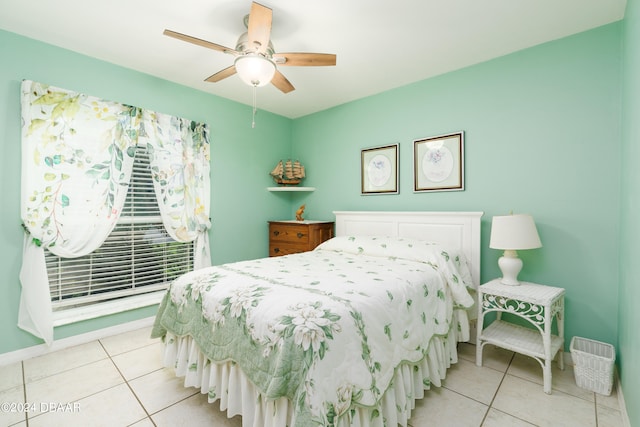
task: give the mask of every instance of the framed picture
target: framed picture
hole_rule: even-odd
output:
[[[449,134],[414,140],[414,192],[439,191],[451,191],[464,190],[464,139],[463,132]]]
[[[365,149],[361,150],[361,191],[363,195],[376,194],[398,194],[398,166],[399,144],[390,145]]]

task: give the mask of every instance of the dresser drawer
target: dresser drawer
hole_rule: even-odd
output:
[[[305,221],[301,222],[293,221],[269,221],[269,256],[279,256],[303,252],[312,250],[322,242],[333,237],[333,229],[334,223],[329,221]]]
[[[275,223],[271,223],[270,226],[270,240],[273,241],[283,242],[302,243],[307,244],[309,241],[309,227],[305,225]]]
[[[269,245],[269,256],[279,256],[297,253],[304,252],[309,250],[308,244],[299,244],[283,242],[275,242],[271,241]]]

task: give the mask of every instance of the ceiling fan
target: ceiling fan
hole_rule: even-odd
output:
[[[336,55],[321,53],[276,53],[270,39],[272,23],[272,9],[252,1],[250,13],[245,18],[246,32],[240,36],[234,49],[201,39],[166,29],[162,34],[187,42],[235,56],[234,64],[208,77],[205,81],[210,82],[217,82],[237,73],[246,84],[256,87],[263,86],[271,82],[277,88],[285,94],[296,89],[277,68],[277,66],[336,66]]]

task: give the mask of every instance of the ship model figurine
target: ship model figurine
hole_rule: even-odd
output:
[[[298,185],[305,176],[305,170],[298,160],[294,161],[290,159],[283,163],[282,159],[270,173],[276,183],[283,185]]]

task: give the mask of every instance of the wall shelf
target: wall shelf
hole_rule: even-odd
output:
[[[315,187],[297,187],[291,186],[287,187],[283,186],[284,187],[267,187],[267,190],[273,192],[308,192],[315,191]]]

